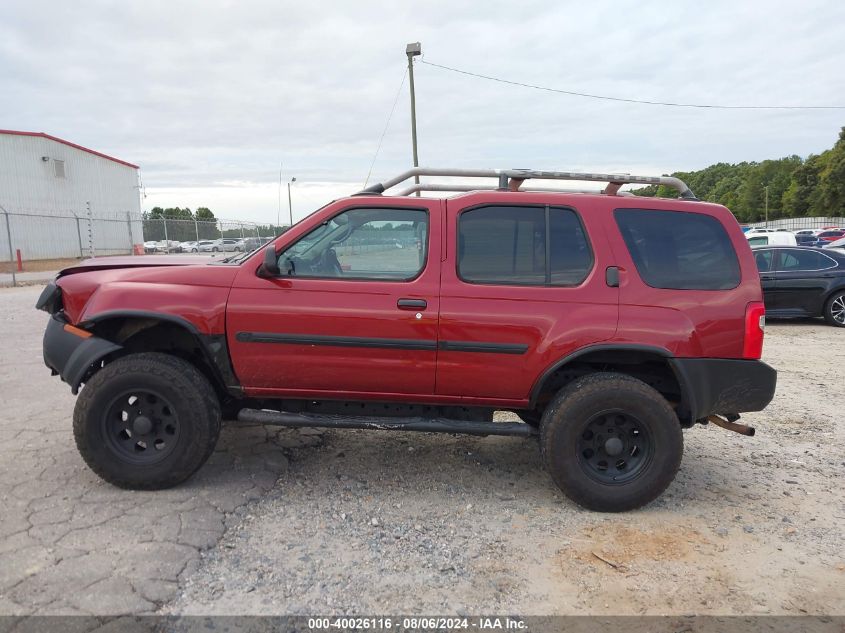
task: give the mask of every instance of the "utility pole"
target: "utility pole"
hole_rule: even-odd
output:
[[[282,175],[283,163],[280,163],[279,177],[278,192],[278,202],[277,221],[276,226],[279,227],[280,225],[280,217],[282,202],[281,203],[282,189]]]
[[[408,61],[408,70],[410,86],[411,118],[413,161],[414,168],[419,166],[417,144],[416,118],[415,95],[415,89],[413,69],[413,57],[421,55],[421,44],[418,42],[406,44],[406,53]],[[415,185],[420,183],[418,174],[415,178]],[[420,197],[420,192],[416,191],[416,196]]]
[[[765,186],[764,188],[765,192],[765,223],[768,228],[768,198],[769,186]]]
[[[296,181],[296,177],[292,177],[290,181],[287,184],[289,204],[290,224],[289,226],[292,227],[293,225],[292,209],[291,194],[291,183]]]

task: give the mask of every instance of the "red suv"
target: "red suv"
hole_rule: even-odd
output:
[[[295,427],[360,428],[538,437],[546,466],[557,485],[578,504],[603,512],[633,509],[655,499],[675,477],[683,453],[682,429],[709,421],[750,435],[754,429],[735,422],[741,412],[762,410],[773,397],[777,373],[761,361],[764,314],[759,276],[752,253],[736,220],[725,207],[698,201],[680,179],[518,170],[433,170],[418,168],[320,209],[261,250],[224,259],[150,256],[88,260],[64,271],[45,289],[36,306],[52,314],[44,339],[44,362],[77,392],[84,382],[74,413],[74,435],[83,458],[97,474],[119,487],[154,489],[177,485],[197,470],[213,450],[223,415],[246,421]],[[496,178],[496,188],[424,183],[389,196],[384,191],[418,175]],[[525,179],[607,181],[602,193],[522,189]],[[680,199],[639,198],[618,191],[626,183],[667,185],[679,189]],[[513,410],[524,422],[493,422],[494,410]],[[419,190],[464,192],[448,198],[419,197]]]

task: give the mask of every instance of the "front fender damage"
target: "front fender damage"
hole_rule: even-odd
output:
[[[91,368],[107,356],[122,349],[121,346],[96,336],[85,330],[71,326],[60,312],[52,316],[45,331],[43,343],[44,363],[65,382],[69,384],[74,395],[78,393],[79,387],[86,378]]]

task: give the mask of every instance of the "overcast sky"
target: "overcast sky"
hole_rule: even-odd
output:
[[[295,220],[335,197],[355,192],[363,184],[405,70],[405,43],[421,40],[425,60],[516,81],[627,98],[736,105],[845,105],[845,2],[550,2],[388,2],[342,1],[280,2],[42,2],[6,0],[0,6],[0,128],[46,132],[139,164],[146,191],[142,206],[209,206],[219,217],[274,222],[279,209],[279,163],[284,180],[297,176],[292,194]],[[700,168],[718,161],[738,162],[817,153],[831,146],[845,120],[845,110],[772,111],[687,109],[607,102],[532,90],[459,75],[420,63],[415,66],[420,162],[423,166],[495,167],[659,173]],[[383,180],[411,165],[409,99],[406,81],[370,181]],[[287,216],[287,193],[283,193],[282,218]]]

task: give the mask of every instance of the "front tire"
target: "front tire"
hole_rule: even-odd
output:
[[[828,324],[838,327],[845,327],[845,292],[840,291],[831,296],[825,304],[824,317]]]
[[[170,488],[186,480],[203,465],[213,451],[220,432],[221,414],[219,401],[207,379],[191,364],[179,358],[159,353],[140,353],[117,359],[99,371],[85,384],[75,406],[73,425],[77,447],[87,465],[103,479],[121,488],[147,490]]]
[[[683,451],[683,434],[675,413],[663,396],[647,384],[630,376],[613,373],[597,373],[575,380],[562,390],[547,408],[543,416],[540,439],[543,460],[555,483],[571,500],[588,509],[601,512],[621,512],[641,507],[657,498],[673,480],[679,468]]]

